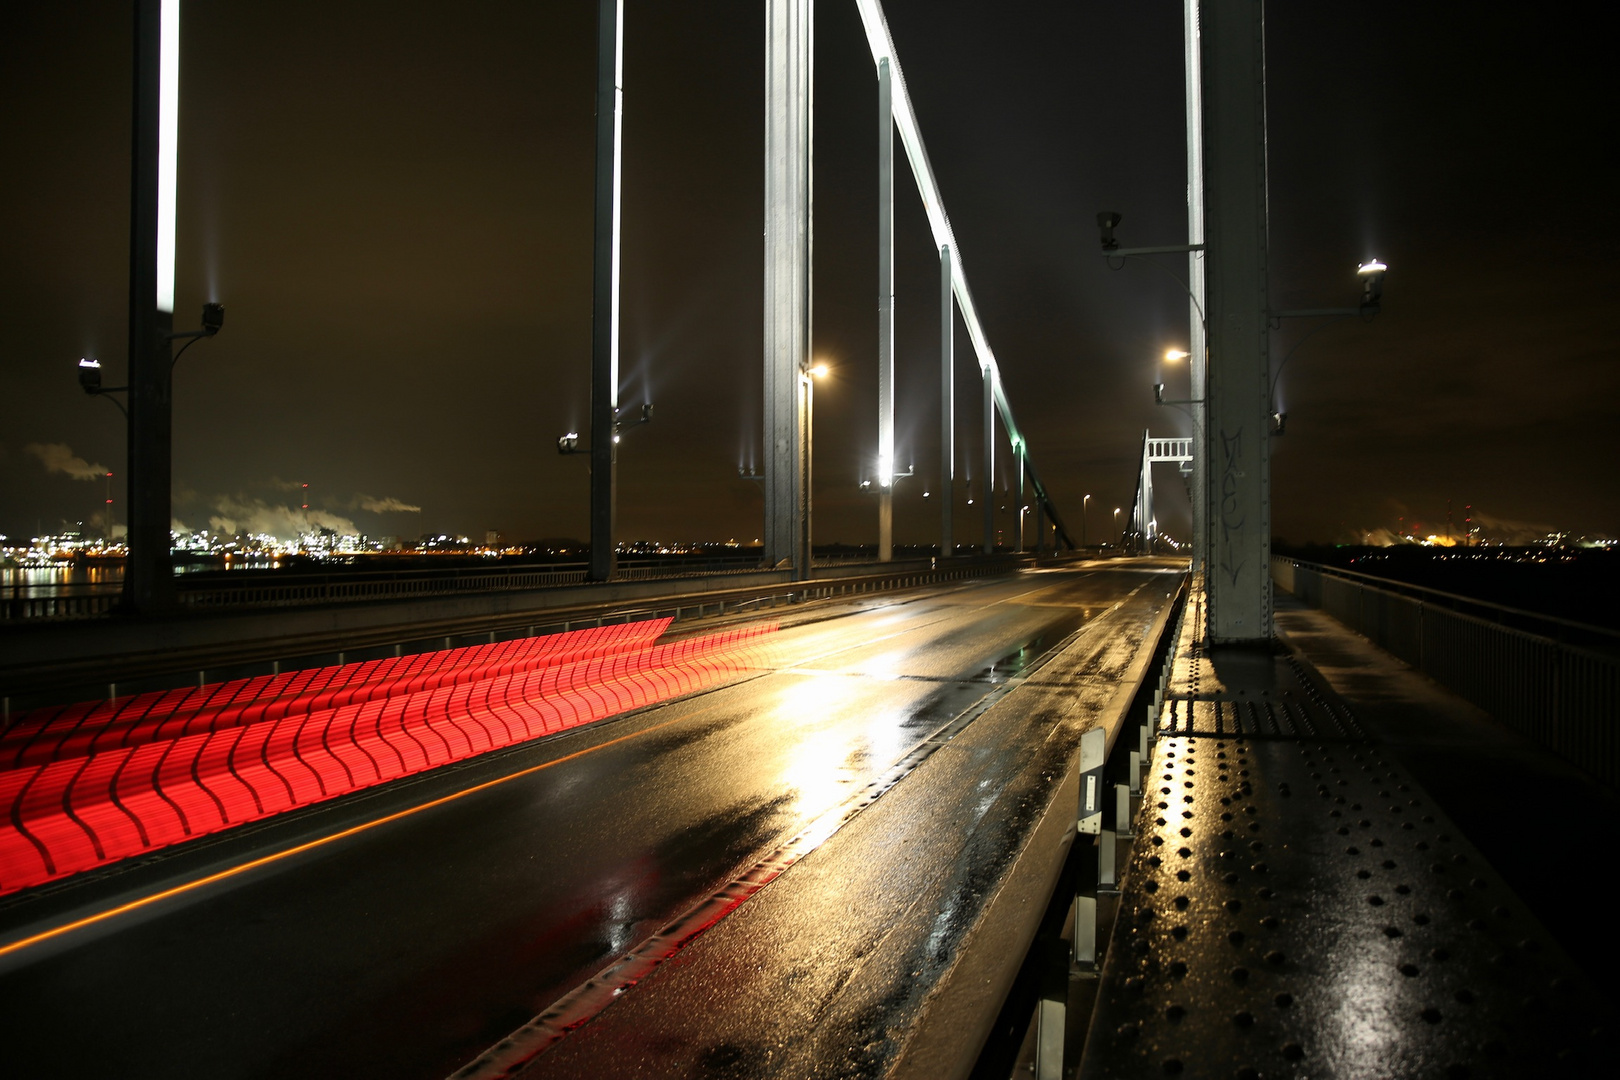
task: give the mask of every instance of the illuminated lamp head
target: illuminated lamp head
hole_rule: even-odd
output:
[[[1375,258],[1358,266],[1357,274],[1363,278],[1364,290],[1361,305],[1362,313],[1375,314],[1379,311],[1381,300],[1382,286],[1387,266]]]

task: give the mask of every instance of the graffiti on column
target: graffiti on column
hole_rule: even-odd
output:
[[[1238,481],[1245,475],[1240,467],[1242,463],[1242,428],[1234,434],[1228,434],[1224,428],[1221,432],[1222,461],[1220,525],[1222,529],[1221,568],[1234,586],[1245,565],[1243,558],[1233,562],[1233,553],[1241,548],[1234,534],[1241,535],[1247,519],[1238,497]]]

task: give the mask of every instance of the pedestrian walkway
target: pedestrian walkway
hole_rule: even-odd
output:
[[[1200,596],[1188,606],[1147,772],[1134,845],[1107,950],[1081,1071],[1083,1077],[1459,1076],[1590,1075],[1607,1056],[1607,1011],[1595,987],[1424,783],[1440,762],[1409,767],[1402,754],[1428,714],[1436,732],[1455,718],[1435,705],[1433,684],[1417,686],[1374,663],[1349,632],[1292,608],[1279,620],[1285,638],[1272,650],[1205,648]],[[1513,790],[1480,786],[1475,794],[1504,818],[1527,809]],[[1328,664],[1347,694],[1313,667],[1313,656],[1340,658],[1343,668]],[[1580,886],[1565,878],[1565,903],[1578,903]]]
[[[1620,820],[1620,798],[1592,775],[1504,725],[1328,615],[1279,590],[1276,619],[1279,636],[1313,669],[1402,767],[1408,769],[1590,977],[1602,983],[1620,962],[1620,940],[1583,919],[1570,919],[1574,893],[1594,854],[1591,833],[1581,826]]]

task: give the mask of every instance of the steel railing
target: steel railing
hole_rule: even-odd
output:
[[[1272,558],[1272,578],[1281,588],[1332,616],[1517,731],[1551,749],[1609,785],[1620,781],[1620,633],[1597,627],[1283,557]]]
[[[310,574],[288,574],[278,571],[231,571],[193,577],[182,575],[177,580],[178,601],[184,608],[205,609],[284,606],[392,599],[408,599],[474,593],[516,591],[580,584],[586,580],[586,563],[570,563],[516,568],[434,568],[391,571],[344,571]],[[0,621],[77,618],[108,615],[116,606],[121,590],[115,582],[79,591],[67,588],[52,595],[0,595]],[[684,560],[623,558],[618,562],[617,580],[634,581],[697,576],[744,574],[759,569],[757,555]]]
[[[466,567],[371,571],[359,569],[317,573],[288,573],[284,571],[222,571],[177,577],[178,601],[183,608],[201,610],[277,607],[519,591],[582,584],[587,580],[585,562],[519,567]],[[121,592],[118,582],[61,590],[52,595],[0,594],[0,622],[106,616],[115,609]],[[757,554],[700,558],[629,557],[617,560],[616,580],[626,582],[705,576],[747,575],[761,570]],[[816,558],[816,566],[849,566],[872,561],[875,571],[882,569],[869,555],[854,553]]]

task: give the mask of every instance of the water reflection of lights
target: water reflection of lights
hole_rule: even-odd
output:
[[[621,951],[631,943],[632,932],[634,925],[630,893],[626,890],[616,893],[612,898],[609,915],[609,947],[615,952]]]
[[[867,609],[863,614],[863,623],[873,626],[884,626],[908,619],[912,616],[912,612],[902,609],[900,605],[891,603]]]
[[[858,673],[869,678],[881,680],[895,680],[903,674],[903,668],[911,658],[911,650],[897,650],[868,658],[859,662],[851,668],[852,673]]]
[[[1343,1076],[1367,1076],[1387,1074],[1403,1056],[1400,1035],[1403,1026],[1395,1019],[1401,1005],[1397,988],[1391,984],[1392,962],[1377,949],[1345,949],[1335,951],[1339,959],[1335,992],[1330,996],[1334,1006],[1324,1012],[1325,1026],[1338,1030],[1337,1046],[1343,1058],[1337,1065]]]
[[[831,674],[802,672],[782,694],[778,707],[779,729],[785,737],[798,737],[787,749],[782,782],[796,793],[792,812],[801,816],[816,816],[841,800],[856,777],[850,766],[851,753],[856,750],[847,737],[829,729],[823,721],[851,698],[857,684],[849,678]]]
[[[847,741],[831,732],[807,730],[803,740],[791,747],[782,778],[784,784],[795,792],[794,812],[801,817],[817,815],[842,800],[855,776],[848,766],[850,747]]]

